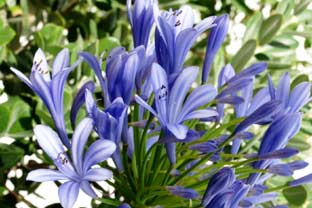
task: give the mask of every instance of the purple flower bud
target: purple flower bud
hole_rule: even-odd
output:
[[[288,158],[299,153],[300,152],[296,149],[290,148],[285,148],[283,149],[282,149],[271,152],[261,155],[257,156],[260,157],[258,158],[262,160],[271,159],[279,159]]]
[[[269,173],[271,173],[282,176],[291,176],[293,173],[292,169],[290,168],[288,164],[278,164],[276,165],[270,166],[268,170]]]
[[[312,181],[312,174],[308,174],[310,175],[307,175],[298,179],[291,181],[288,185],[291,187],[299,186],[304,184],[311,183]]]
[[[199,194],[194,190],[189,188],[185,188],[181,186],[168,186],[166,187],[171,193],[171,194],[182,197],[183,198],[189,199],[193,199],[198,198]]]
[[[215,57],[225,38],[228,31],[229,19],[228,14],[224,14],[216,18],[217,19],[213,22],[217,25],[211,29],[208,40],[207,45],[206,51],[203,68],[202,83],[205,83],[208,79],[212,64]]]
[[[224,167],[226,168],[223,168],[211,177],[204,195],[202,200],[202,204],[204,207],[208,205],[214,196],[223,191],[227,188],[231,186],[234,181],[235,177],[235,175],[232,169],[228,167]]]

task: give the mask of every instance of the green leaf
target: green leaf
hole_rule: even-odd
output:
[[[0,28],[0,46],[2,46],[6,45],[14,38],[16,33],[15,32],[12,28],[7,26],[7,27]]]
[[[23,149],[20,148],[12,144],[10,145],[0,143],[0,169],[8,169],[15,165],[19,160],[23,157],[24,153]]]
[[[5,103],[0,105],[1,122],[0,127],[0,136],[8,136],[16,138],[18,137],[22,137],[31,136],[32,134],[31,118],[30,113],[30,109],[29,105],[20,99],[16,97],[10,97],[9,101]]]
[[[293,66],[290,64],[285,64],[277,62],[268,62],[268,69],[271,70],[284,70],[289,69]]]
[[[52,23],[48,23],[39,31],[37,35],[38,37],[35,38],[36,41],[38,41],[37,44],[42,46],[44,51],[45,50],[47,50],[49,46],[50,47],[53,49],[58,46],[59,49],[60,45],[60,41],[61,41],[63,36],[63,32],[64,28],[60,26],[56,25]]]
[[[294,8],[295,4],[294,0],[282,0],[284,1],[280,1],[276,9],[276,13],[282,14],[284,17],[288,17],[291,13]]]
[[[258,38],[259,40],[260,45],[263,45],[269,42],[274,36],[278,31],[282,24],[282,15],[278,14],[271,16],[263,22],[260,29]]]
[[[298,135],[289,141],[288,145],[286,146],[291,147],[297,149],[302,152],[302,151],[306,151],[310,149],[311,147],[311,145],[307,142],[304,140],[304,134],[298,134]]]
[[[294,87],[302,82],[309,82],[309,78],[308,75],[304,74],[302,74],[298,76],[292,81],[291,85],[291,89],[295,88]]]
[[[4,6],[6,2],[4,1],[6,0],[0,0],[0,8]]]
[[[250,59],[254,54],[256,47],[256,41],[254,40],[249,40],[240,48],[236,55],[232,58],[232,62],[231,63],[236,72],[238,72],[247,64]]]
[[[300,206],[304,204],[307,198],[307,193],[306,189],[302,186],[296,186],[298,187],[294,187],[288,188],[283,190],[283,194],[289,203],[289,204],[294,205]]]
[[[119,40],[117,38],[113,37],[106,37],[99,40],[99,52],[101,53],[105,51],[109,52],[111,50],[115,47],[119,46],[120,44]]]
[[[297,15],[299,14],[306,9],[311,2],[311,0],[301,0],[301,1],[297,3],[294,10],[294,14]]]
[[[248,20],[246,24],[246,31],[244,35],[244,41],[246,41],[250,39],[256,39],[259,31],[259,29],[262,23],[263,19],[262,13],[259,11],[256,12],[256,13],[251,16]]]

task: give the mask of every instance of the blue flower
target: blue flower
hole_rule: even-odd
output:
[[[36,52],[34,58],[30,76],[29,79],[22,73],[18,70],[12,67],[10,69],[26,84],[40,97],[49,111],[51,115],[58,133],[64,145],[70,148],[70,143],[66,132],[66,128],[64,118],[63,101],[64,87],[68,76],[71,71],[79,64],[81,60],[78,60],[73,66],[69,67],[69,49],[64,49],[58,53],[53,63],[52,70],[52,78],[49,72],[49,67],[46,59],[44,54],[40,48]]]
[[[64,180],[67,181],[59,187],[59,198],[63,207],[70,208],[74,205],[79,193],[79,189],[83,190],[85,193],[94,198],[97,196],[90,184],[91,180],[93,182],[106,180],[112,177],[112,172],[103,168],[90,168],[93,166],[107,159],[112,155],[116,148],[115,144],[113,142],[106,140],[98,140],[92,143],[83,154],[89,136],[93,127],[93,121],[89,118],[84,118],[79,124],[75,130],[72,138],[71,155],[71,160],[67,155],[63,146],[57,134],[49,127],[42,125],[37,125],[34,130],[34,132],[40,146],[53,161],[58,170],[44,169],[38,169],[30,172],[27,177],[27,180],[39,182]]]
[[[221,195],[232,185],[235,179],[235,175],[233,170],[230,168],[227,167],[223,168],[211,177],[204,195],[202,199],[202,204],[205,208],[206,207],[210,204],[218,203],[212,201],[220,201],[218,200],[214,199],[219,193],[223,193]],[[229,197],[230,197],[229,194],[223,194],[225,195]]]
[[[112,50],[108,56],[106,62],[106,76],[103,77],[101,67],[101,62],[94,56],[86,52],[80,53],[80,55],[90,66],[94,71],[100,83],[102,90],[104,101],[105,106],[109,106],[110,103],[118,97],[121,97],[128,106],[130,103],[135,85],[135,80],[137,72],[141,69],[140,65],[145,59],[145,50],[143,46],[136,48],[129,53],[122,47],[118,47]]]
[[[217,18],[214,22],[217,25],[211,29],[208,40],[207,44],[205,57],[203,67],[202,83],[206,83],[207,79],[208,79],[211,68],[211,66],[215,57],[225,38],[228,31],[229,19],[228,14],[225,14],[218,17]]]
[[[144,45],[146,48],[148,45],[149,37],[154,21],[153,12],[153,8],[154,0],[135,0],[133,7],[131,4],[131,0],[127,0],[127,8],[128,18],[131,25],[132,32],[134,44],[134,47],[139,47],[137,46]]]
[[[269,88],[270,95],[272,100],[277,100],[281,101],[283,109],[283,111],[289,112],[291,113],[295,112],[299,112],[302,107],[306,104],[311,101],[311,83],[307,82],[302,82],[295,86],[291,92],[290,87],[290,78],[288,73],[285,73],[280,79],[277,87],[275,88],[272,81],[270,76],[268,76]]]
[[[174,11],[170,10],[169,11],[165,11],[160,14],[160,13],[156,4],[154,7],[154,17],[156,25],[155,40],[155,47],[157,59],[158,63],[164,68],[168,75],[178,73],[182,70],[185,58],[189,50],[196,40],[203,32],[212,27],[216,25],[212,23],[217,18],[213,16],[207,18],[203,20],[194,27],[194,15],[191,7],[187,6],[183,6],[179,9]]]
[[[258,153],[260,155],[264,155],[268,153],[274,152],[281,149],[285,147],[290,139],[299,131],[301,123],[301,115],[298,113],[290,113],[285,115],[280,116],[273,121],[265,133],[261,142]],[[252,167],[259,169],[264,169],[268,168],[271,164],[271,160],[263,160],[254,163]],[[252,184],[256,183],[259,176],[259,174],[251,174],[247,180],[247,183]]]
[[[96,106],[95,102],[90,91],[86,90],[86,106],[89,117],[94,120],[94,127],[99,136],[103,140],[109,140],[115,143],[116,147],[116,150],[112,156],[113,159],[119,171],[122,171],[123,169],[120,153],[119,143],[121,142],[121,136],[128,107],[123,101],[120,97],[115,99],[104,111],[99,110]]]
[[[195,89],[185,100],[185,98],[192,84],[196,79],[198,72],[198,67],[189,67],[183,70],[174,83],[171,89],[168,88],[168,78],[164,69],[158,64],[154,63],[152,66],[151,75],[151,80],[155,97],[155,101],[156,111],[141,98],[139,96],[135,96],[135,100],[142,106],[151,112],[155,116],[157,117],[166,135],[170,134],[174,135],[177,139],[181,140],[185,139],[188,131],[188,129],[183,123],[184,121],[192,119],[209,118],[217,115],[216,111],[208,109],[195,110],[211,101],[216,95],[216,91],[214,87],[210,85],[204,85]],[[175,163],[175,150],[169,150],[169,158],[172,163]]]
[[[194,199],[198,198],[199,194],[194,190],[192,189],[179,186],[169,186],[165,187],[171,192],[171,194],[182,197],[182,198],[189,199]]]

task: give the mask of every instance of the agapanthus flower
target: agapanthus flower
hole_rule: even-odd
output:
[[[206,49],[206,52],[203,66],[202,83],[206,83],[207,79],[208,79],[213,61],[215,57],[225,38],[228,31],[229,22],[229,18],[227,14],[225,14],[218,17],[217,18],[213,23],[217,25],[215,27],[211,28],[211,31],[210,31]]]
[[[132,7],[131,2],[132,0],[127,0],[127,8],[128,18],[131,25],[133,39],[134,43],[134,47],[139,47],[137,46],[144,45],[147,49],[150,34],[154,21],[153,9],[154,1],[155,0],[135,0],[133,5]]]
[[[92,95],[90,91],[87,90],[85,96],[86,94],[86,105],[88,116],[94,120],[94,128],[97,133],[102,140],[108,140],[113,141],[116,147],[116,150],[112,156],[116,166],[117,166],[118,170],[122,171],[123,169],[120,153],[119,143],[121,142],[121,136],[124,124],[124,122],[127,111],[128,106],[123,102],[122,98],[118,97],[107,107],[102,111],[97,107]]]
[[[75,130],[72,138],[71,151],[71,158],[69,158],[61,141],[56,132],[55,132],[49,127],[42,125],[37,125],[34,130],[34,132],[40,146],[53,161],[58,170],[46,169],[39,169],[31,171],[27,176],[27,180],[39,182],[52,181],[66,181],[60,186],[58,191],[60,202],[64,208],[71,208],[77,199],[80,189],[93,198],[97,197],[97,195],[91,186],[89,182],[103,181],[112,178],[112,172],[104,168],[93,168],[91,167],[107,159],[112,155],[116,148],[115,144],[113,142],[106,140],[98,140],[94,142],[86,149],[85,154],[84,151],[88,139],[93,127],[93,120],[89,118],[84,118],[79,124]]]
[[[203,32],[212,27],[215,26],[214,21],[216,18],[215,16],[209,17],[203,20],[194,27],[194,15],[191,7],[187,6],[183,6],[179,9],[174,11],[172,10],[160,12],[156,4],[154,7],[154,17],[156,25],[155,40],[155,47],[157,59],[158,63],[164,68],[168,76],[178,73],[182,70],[185,58],[189,50],[196,40]]]
[[[299,112],[301,108],[305,105],[310,101],[311,101],[311,83],[307,82],[302,82],[295,86],[291,92],[290,87],[290,78],[288,73],[286,72],[280,79],[277,87],[275,88],[272,81],[270,75],[268,78],[269,86],[269,90],[271,97],[272,100],[277,100],[281,101],[283,109],[283,111],[289,112],[290,113]]]
[[[168,78],[164,69],[158,64],[154,63],[151,72],[151,80],[155,97],[155,104],[156,108],[155,110],[150,106],[141,98],[139,96],[135,96],[136,101],[142,106],[151,112],[155,116],[159,119],[160,124],[166,135],[171,134],[180,140],[185,139],[188,131],[188,129],[183,123],[184,121],[192,119],[209,118],[217,115],[216,111],[211,109],[207,109],[195,110],[211,101],[216,96],[216,91],[214,87],[210,85],[204,85],[195,89],[188,97],[184,103],[184,101],[187,94],[198,73],[198,67],[189,67],[183,70],[174,83],[171,89],[168,88]],[[175,163],[175,149],[173,142],[166,145],[168,154],[171,163]]]
[[[143,46],[139,46],[129,53],[122,47],[118,47],[113,49],[109,54],[106,60],[106,65],[105,76],[102,75],[101,62],[96,57],[89,53],[85,52],[80,53],[80,55],[89,65],[94,71],[100,83],[102,90],[105,106],[109,106],[112,101],[118,97],[121,97],[128,106],[130,103],[133,92],[135,85],[135,78],[137,73],[140,68],[140,61],[143,61],[145,56],[145,50]]]
[[[250,187],[243,182],[243,181],[235,179],[235,175],[233,169],[226,166],[216,173],[211,177],[204,195],[202,199],[202,203],[203,207],[208,208],[220,207],[227,208],[225,207],[237,208],[240,201],[244,199]]]
[[[22,73],[18,70],[12,67],[10,69],[26,84],[40,97],[45,105],[49,111],[51,115],[58,133],[64,145],[70,148],[70,142],[67,135],[66,131],[66,127],[64,119],[63,99],[65,83],[67,78],[69,74],[82,60],[78,60],[73,66],[69,66],[69,49],[64,49],[58,53],[53,63],[52,68],[52,76],[50,75],[49,68],[46,58],[40,47],[36,52],[34,57],[33,64],[31,70],[30,77],[28,78]]]
[[[297,133],[300,128],[301,120],[301,115],[298,113],[292,113],[283,115],[274,120],[263,136],[258,153],[259,155],[263,155],[284,148],[290,139]],[[265,169],[271,164],[270,160],[264,160],[253,163],[253,167],[259,169]],[[250,184],[255,184],[260,174],[251,174],[247,181]]]
[[[198,198],[199,194],[194,190],[189,188],[187,188],[180,186],[166,186],[167,190],[169,190],[171,194],[187,199],[194,199]]]

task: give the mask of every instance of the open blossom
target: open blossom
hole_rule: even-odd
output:
[[[80,189],[93,198],[97,197],[97,196],[90,184],[90,182],[103,181],[112,178],[112,172],[104,168],[93,168],[91,167],[109,158],[114,152],[116,148],[115,144],[113,142],[106,140],[97,140],[90,145],[84,153],[85,147],[93,127],[93,121],[89,118],[84,118],[79,124],[75,130],[73,135],[71,147],[71,157],[68,156],[57,134],[49,127],[42,125],[37,125],[34,130],[37,139],[40,146],[53,161],[58,170],[44,169],[39,169],[31,171],[27,176],[27,180],[39,182],[50,181],[65,181],[59,188],[59,198],[61,203],[64,208],[71,208],[77,199]]]
[[[158,62],[163,68],[166,72],[168,76],[179,72],[182,70],[186,55],[196,40],[203,32],[212,27],[215,26],[214,21],[216,18],[215,16],[209,17],[201,21],[201,22],[194,26],[194,15],[191,7],[187,6],[183,6],[179,9],[174,11],[172,10],[160,12],[156,4],[154,7],[154,17],[156,25],[155,40],[155,47],[157,59]]]
[[[155,116],[157,117],[163,130],[164,130],[166,137],[170,133],[178,139],[183,141],[186,137],[188,130],[187,126],[183,125],[183,121],[194,119],[207,118],[212,117],[217,115],[216,111],[211,109],[207,109],[195,110],[211,101],[216,96],[216,91],[214,87],[210,85],[204,85],[194,90],[188,97],[184,103],[184,101],[187,94],[198,73],[198,67],[189,67],[183,70],[174,83],[171,89],[168,88],[168,78],[166,73],[162,67],[156,63],[152,65],[151,80],[155,97],[155,104],[156,108],[155,110],[150,106],[141,98],[139,96],[135,96],[136,101],[142,106],[151,112]],[[174,143],[166,143],[167,152],[171,163],[175,163],[175,150]]]
[[[70,142],[67,136],[65,123],[64,118],[63,99],[65,83],[68,76],[71,71],[79,64],[81,60],[78,60],[73,66],[69,66],[69,49],[64,49],[58,53],[53,63],[52,68],[52,78],[49,71],[49,67],[43,51],[39,48],[36,52],[34,58],[32,67],[30,77],[28,78],[22,73],[18,70],[12,67],[10,69],[26,84],[40,97],[45,105],[49,111],[51,115],[58,133],[63,143],[69,148],[70,146]]]

